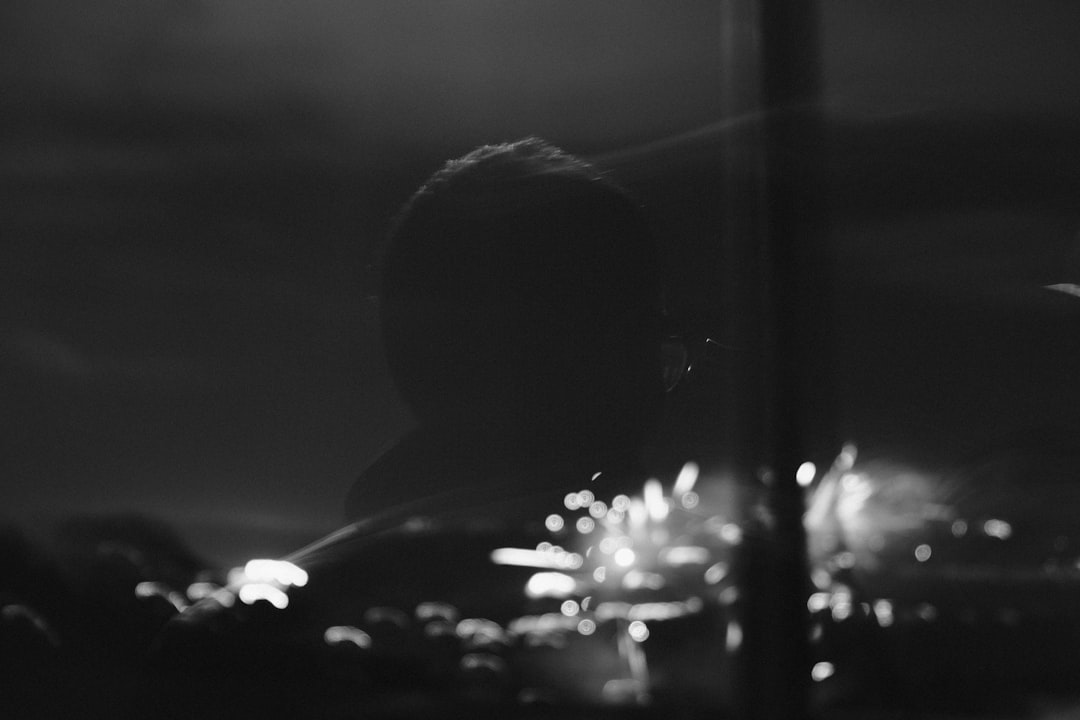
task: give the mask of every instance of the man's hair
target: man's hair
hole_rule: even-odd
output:
[[[501,403],[522,403],[521,414],[537,410],[545,397],[567,403],[589,383],[587,365],[601,353],[613,327],[658,313],[659,293],[657,246],[631,197],[592,166],[534,137],[509,144],[485,146],[448,163],[415,193],[394,223],[383,267],[381,310],[388,363],[400,391],[422,421],[458,416],[472,408],[487,409]]]

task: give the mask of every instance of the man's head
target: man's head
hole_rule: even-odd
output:
[[[381,311],[389,365],[399,389],[422,423],[483,423],[525,436],[603,446],[637,440],[653,422],[662,392],[659,347],[661,301],[656,244],[630,197],[587,164],[541,141],[530,139],[511,144],[483,147],[439,170],[410,200],[392,231],[384,266]]]

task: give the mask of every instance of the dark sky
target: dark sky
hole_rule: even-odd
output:
[[[670,173],[692,183],[687,167],[708,164],[722,110],[724,20],[720,3],[627,1],[257,2],[35,0],[6,3],[0,13],[0,373],[0,504],[8,516],[30,521],[80,511],[147,511],[175,523],[204,550],[230,559],[263,543],[274,552],[336,525],[346,489],[359,471],[409,425],[386,377],[371,306],[365,301],[364,266],[398,204],[441,162],[478,144],[538,134],[574,152],[618,158],[620,149],[707,129],[624,166],[641,184],[655,222],[695,252],[716,233],[711,174],[681,193],[658,191]],[[853,171],[871,168],[892,123],[930,117],[929,127],[948,126],[963,146],[967,118],[1035,118],[1037,137],[1079,115],[1080,7],[1070,2],[848,0],[823,3],[824,101],[832,117],[861,133],[839,172],[849,205],[865,209]],[[900,200],[889,193],[885,207],[838,223],[837,240],[863,282],[940,287],[954,283],[960,253],[994,277],[1037,244],[1029,279],[1070,252],[1077,225],[1075,208],[1057,198],[1050,209],[1030,198],[989,208],[938,207],[897,217]],[[991,125],[957,153],[966,162],[1014,142]],[[903,178],[934,170],[928,142],[901,123],[916,156]],[[1020,157],[1056,158],[1053,147],[1028,142],[1001,170]],[[951,238],[968,236],[991,228],[994,246],[969,242],[950,254]],[[891,145],[885,157],[895,165],[906,151]],[[1047,171],[1074,178],[1069,164]]]

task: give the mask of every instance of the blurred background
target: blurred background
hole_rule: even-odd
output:
[[[730,150],[753,133],[753,31],[726,2],[572,1],[518,2],[101,0],[10,0],[0,16],[0,514],[31,532],[74,514],[130,512],[162,519],[216,565],[285,552],[339,525],[349,483],[411,423],[387,378],[368,270],[395,210],[433,170],[480,144],[536,135],[611,168],[641,199],[664,244],[673,308],[688,324],[724,337],[723,280],[732,276],[719,238],[734,209],[723,193],[732,171],[752,175],[752,161]],[[1079,5],[1067,2],[824,0],[821,6],[821,64],[825,118],[819,191],[834,260],[828,360],[837,434],[909,463],[933,466],[1001,445],[1001,439],[1075,421],[1080,265]]]

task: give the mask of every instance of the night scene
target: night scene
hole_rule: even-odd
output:
[[[276,0],[11,0],[0,13],[0,718],[646,719],[1055,720],[1080,717],[1080,3],[1045,0],[518,0]]]

